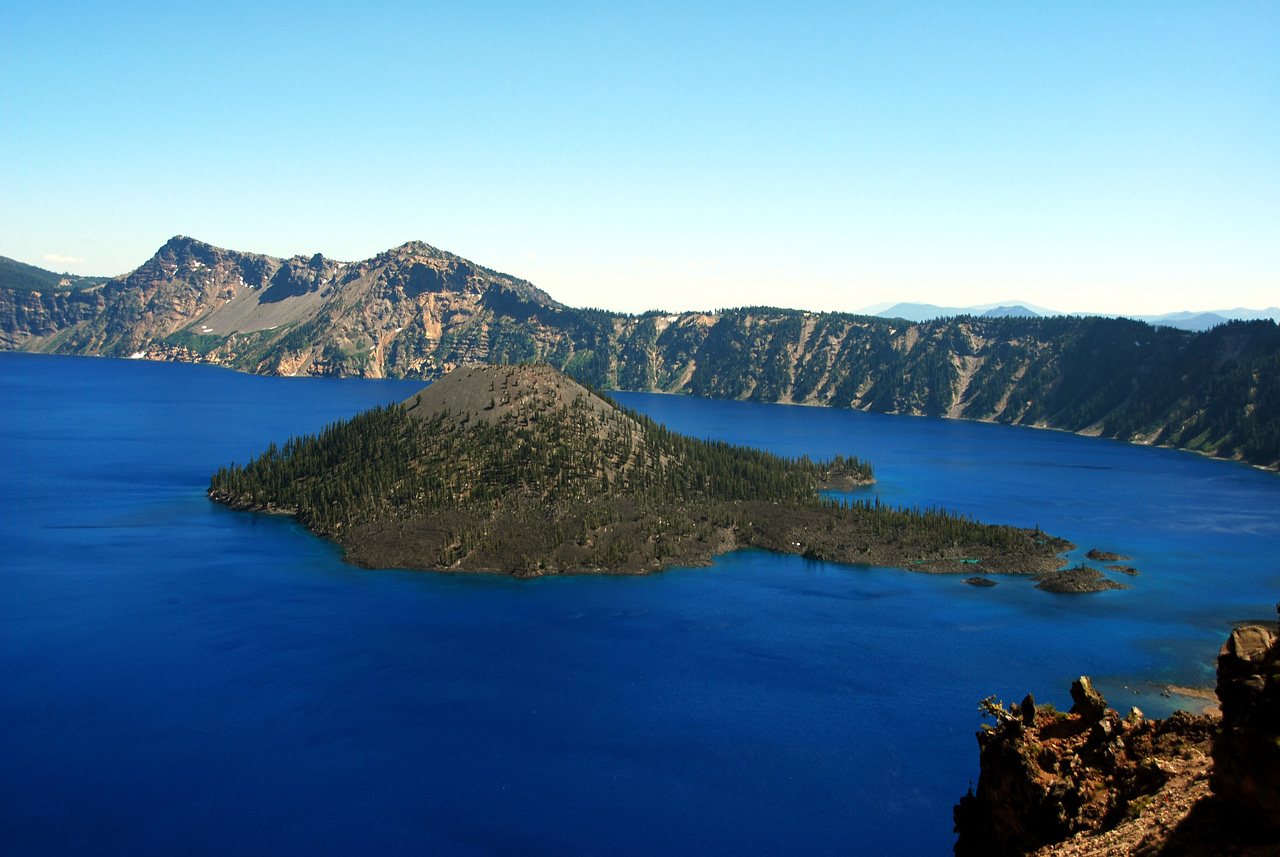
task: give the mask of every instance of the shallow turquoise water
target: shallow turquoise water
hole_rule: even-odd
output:
[[[1047,432],[823,410],[628,394],[617,397],[679,430],[813,456],[855,453],[876,463],[879,495],[893,503],[943,504],[991,520],[1036,525],[1079,543],[1131,555],[1142,572],[1129,591],[1054,597],[1019,579],[981,590],[937,577],[740,552],[710,567],[644,577],[539,579],[362,571],[342,564],[336,550],[285,519],[232,513],[203,498],[209,472],[288,436],[413,392],[418,383],[256,378],[203,367],[0,354],[0,542],[6,546],[0,578],[0,838],[6,854],[334,853],[543,854],[950,853],[950,807],[976,775],[977,699],[1034,694],[1065,707],[1070,678],[1091,673],[1116,705],[1159,713],[1166,703],[1145,681],[1203,682],[1230,620],[1271,617],[1280,591],[1280,478],[1190,455]]]

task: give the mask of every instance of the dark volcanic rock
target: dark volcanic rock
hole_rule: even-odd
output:
[[[1212,781],[1214,791],[1235,801],[1280,831],[1280,643],[1270,630],[1262,627],[1248,627],[1234,630],[1219,654],[1217,691],[1223,715],[1222,729],[1213,749],[1215,766]]]
[[[997,582],[978,576],[973,576],[962,580],[961,582],[972,586],[981,587],[992,587],[997,585]]]
[[[1106,565],[1106,569],[1125,574],[1132,576],[1136,576],[1140,573],[1137,569],[1131,566],[1118,564]]]
[[[1176,712],[1164,721],[1145,720],[1136,708],[1122,720],[1084,676],[1070,688],[1074,704],[1069,716],[1036,707],[1031,697],[1007,709],[990,697],[979,708],[997,721],[978,734],[982,772],[977,785],[955,806],[956,854],[966,857],[1014,857],[1035,852],[1038,857],[1098,857],[1102,855],[1275,857],[1280,854],[1280,639],[1267,628],[1247,627],[1234,630],[1218,657],[1218,683],[1222,719]]]
[[[1077,704],[1070,715],[1035,706],[1032,697],[1006,709],[991,700],[984,702],[983,711],[997,719],[994,727],[986,726],[977,734],[982,769],[976,789],[962,798],[953,811],[958,839],[954,851],[963,857],[1015,857],[1079,834],[1108,829],[1149,802],[1172,778],[1192,769],[1204,770],[1214,729],[1213,720],[1178,712],[1164,721],[1146,719],[1135,709],[1124,719],[1111,709],[1084,676],[1071,688]]]
[[[976,560],[996,569],[1043,570],[1058,565],[1053,549],[1027,530],[987,526],[938,511],[920,512],[824,501],[815,490],[835,472],[870,478],[870,468],[854,457],[815,462],[683,437],[645,417],[624,410],[547,365],[461,366],[401,405],[369,411],[310,436],[272,447],[248,466],[222,468],[212,476],[208,496],[235,509],[290,513],[314,532],[341,543],[348,561],[367,567],[496,572],[524,576],[564,573],[644,573],[672,566],[706,565],[714,555],[749,546],[833,562],[919,567],[929,563],[969,569]]]
[[[1070,713],[1079,715],[1086,721],[1090,723],[1100,722],[1107,710],[1107,704],[1105,698],[1092,686],[1091,681],[1087,676],[1082,676],[1072,683],[1070,690],[1071,696],[1074,703]]]
[[[1059,593],[1085,593],[1130,588],[1129,586],[1105,578],[1100,570],[1082,566],[1049,572],[1033,576],[1032,580],[1038,581],[1037,589]]]
[[[1107,551],[1102,551],[1095,548],[1086,553],[1086,557],[1091,560],[1099,562],[1117,562],[1117,561],[1130,559],[1132,558]]]

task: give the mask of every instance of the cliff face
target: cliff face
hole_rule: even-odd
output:
[[[0,289],[0,347],[47,352],[209,362],[260,374],[434,378],[467,363],[545,362],[603,389],[688,393],[703,397],[806,404],[1050,427],[1197,450],[1275,468],[1280,462],[1280,329],[1271,321],[1229,324],[1200,335],[1118,318],[957,318],[921,323],[875,317],[751,307],[716,313],[622,315],[563,306],[524,280],[501,274],[416,241],[359,263],[342,263],[316,256],[284,259],[217,248],[177,236],[133,273],[71,295]]]
[[[1223,714],[1222,728],[1214,746],[1213,791],[1239,804],[1280,831],[1280,647],[1275,634],[1262,626],[1235,630],[1219,654],[1217,691]]]
[[[1082,318],[956,318],[916,324],[886,319],[753,308],[723,313],[693,354],[693,370],[680,388],[699,396],[828,405],[883,412],[961,418],[1052,428],[1185,448],[1275,467],[1280,455],[1280,329],[1272,322],[1225,325],[1200,335],[1122,319]]]
[[[1179,712],[1164,720],[1145,720],[1136,709],[1122,719],[1083,677],[1072,686],[1073,707],[1067,716],[1037,708],[1031,698],[1008,710],[989,699],[982,706],[997,722],[979,733],[981,772],[977,789],[962,798],[954,813],[958,838],[954,852],[963,857],[1000,857],[1035,854],[1039,857],[1082,857],[1086,855],[1280,855],[1280,646],[1271,630],[1253,627],[1234,631],[1220,653],[1218,689],[1222,719]]]
[[[0,314],[0,327],[8,345],[34,351],[216,363],[260,374],[436,377],[453,361],[525,358],[512,344],[486,336],[501,308],[519,306],[522,321],[535,329],[537,312],[557,313],[555,302],[530,284],[488,270],[417,241],[353,265],[319,255],[286,259],[226,250],[180,236],[168,241],[153,257],[135,271],[93,290],[94,310],[52,315],[40,324],[32,311]],[[41,307],[60,296],[30,293]],[[14,293],[0,289],[16,304]]]
[[[1135,710],[1122,719],[1082,677],[1071,687],[1075,704],[1068,715],[1037,708],[1029,696],[1021,706],[1006,711],[988,705],[998,722],[978,735],[982,770],[976,791],[962,798],[954,813],[959,838],[954,853],[976,857],[1001,857],[1028,854],[1049,843],[1060,842],[1076,834],[1107,830],[1137,812],[1176,777],[1186,782],[1205,771],[1215,725],[1208,717],[1196,717],[1180,712],[1164,721],[1148,720]]]
[[[44,292],[30,290],[0,289],[0,349],[15,350],[32,341],[51,337],[61,331],[94,318],[101,314],[105,304],[100,287],[74,291],[49,290]]]

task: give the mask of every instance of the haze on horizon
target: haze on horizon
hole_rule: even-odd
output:
[[[806,5],[786,10],[762,4],[612,6],[531,3],[463,9],[388,2],[375,10],[283,3],[26,4],[0,2],[0,254],[54,270],[110,275],[134,269],[176,232],[236,250],[357,260],[415,238],[533,282],[564,303],[625,311],[702,309],[757,304],[844,311],[902,301],[961,306],[1017,300],[1066,311],[1136,314],[1280,305],[1280,7],[1273,3],[989,4]]]

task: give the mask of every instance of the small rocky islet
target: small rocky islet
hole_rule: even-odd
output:
[[[1125,556],[1113,552],[1092,548],[1085,555],[1090,561],[1109,563],[1132,559],[1131,557]]]
[[[1131,588],[1127,585],[1106,578],[1100,570],[1082,565],[1075,567],[1055,570],[1034,575],[1030,578],[1037,583],[1036,589],[1057,593],[1077,594]]]
[[[461,366],[401,404],[370,410],[311,435],[274,445],[247,464],[223,467],[211,478],[209,497],[234,509],[291,514],[311,530],[344,546],[346,560],[362,567],[507,573],[521,577],[568,573],[642,573],[709,563],[715,555],[740,548],[757,548],[819,560],[943,573],[981,570],[986,574],[1034,574],[1058,570],[1071,543],[1034,530],[984,524],[940,509],[899,509],[874,501],[831,500],[817,492],[872,483],[872,467],[854,456],[818,462],[678,434],[601,396],[547,365]]]
[[[1111,564],[1106,566],[1107,569],[1118,573],[1122,573],[1131,576],[1136,576],[1140,574],[1137,568],[1128,565],[1120,564]]]

